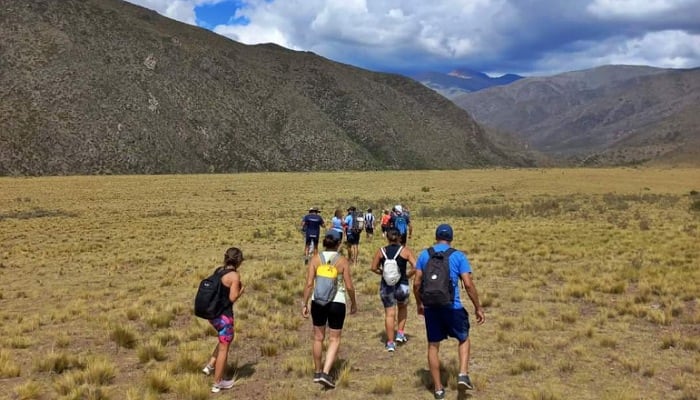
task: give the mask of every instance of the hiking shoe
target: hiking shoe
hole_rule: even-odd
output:
[[[458,378],[458,387],[460,388],[472,390],[473,389],[473,385],[468,375],[459,375]]]
[[[319,383],[321,380],[322,372],[315,372],[313,378],[313,382],[315,383]]]
[[[211,375],[214,371],[216,369],[208,364],[207,365],[206,364],[202,370],[202,372],[206,375]]]
[[[389,352],[394,352],[396,349],[396,344],[393,342],[388,342],[385,347],[386,351]]]
[[[216,383],[214,383],[211,389],[212,394],[213,393],[217,393],[221,391],[222,390],[231,389],[234,385],[234,381],[232,380],[221,380],[220,382]]]
[[[407,338],[406,338],[405,334],[401,333],[397,333],[396,336],[395,341],[401,343],[405,343],[407,342]]]
[[[436,400],[440,400],[445,398],[445,390],[444,388],[434,392],[434,397]]]
[[[325,373],[321,373],[321,374],[319,378],[319,383],[323,384],[326,388],[335,388],[335,383],[332,377],[329,375]]]

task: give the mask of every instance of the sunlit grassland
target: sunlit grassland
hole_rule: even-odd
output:
[[[369,261],[382,241],[361,239],[359,264],[354,269],[360,312],[348,318],[335,371],[340,387],[327,393],[311,382],[310,322],[301,318],[299,305],[304,276],[299,220],[309,206],[319,206],[328,219],[336,207],[383,208],[399,203],[410,206],[414,223],[413,249],[419,250],[432,243],[436,224],[447,221],[455,227],[455,246],[468,252],[487,315],[487,324],[473,328],[471,373],[477,399],[697,399],[700,392],[700,254],[700,169],[556,169],[287,174],[17,178],[0,179],[0,398],[208,399],[210,379],[199,372],[216,341],[209,324],[192,316],[191,307],[197,282],[218,265],[227,246],[241,246],[246,259],[241,270],[246,292],[236,306],[236,337],[229,360],[229,373],[239,381],[227,398],[308,399],[429,398],[424,327],[411,304],[408,325],[409,342],[392,355],[382,351],[383,311],[377,292],[378,278],[369,272]],[[456,397],[456,341],[440,347],[450,399]]]

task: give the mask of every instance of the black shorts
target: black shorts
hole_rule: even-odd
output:
[[[388,231],[389,227],[388,225],[381,225],[381,230],[384,234],[385,233]]]
[[[347,234],[346,243],[350,245],[358,245],[360,240],[360,232],[355,233],[353,232],[348,232]]]
[[[311,313],[313,325],[319,327],[326,326],[326,323],[330,329],[339,330],[343,328],[346,311],[346,305],[342,303],[332,302],[322,306],[312,301],[311,304]]]
[[[364,230],[366,230],[367,234],[373,234],[374,230],[374,228],[370,227],[368,227]]]
[[[400,238],[400,244],[405,246],[407,241],[407,234],[402,234]]]
[[[311,236],[307,235],[306,237],[305,244],[306,246],[310,245],[311,241],[313,240],[314,243],[317,247],[319,242],[319,241],[317,236]]]

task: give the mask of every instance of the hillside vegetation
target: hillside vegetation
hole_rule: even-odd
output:
[[[450,168],[527,165],[532,161],[512,150],[495,146],[465,111],[418,83],[400,76],[370,72],[327,60],[312,53],[291,51],[275,45],[246,46],[213,33],[159,16],[155,12],[117,0],[82,0],[40,1],[4,0],[0,18],[0,175],[172,173],[309,170]]]

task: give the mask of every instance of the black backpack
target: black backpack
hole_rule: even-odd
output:
[[[365,221],[364,216],[362,213],[355,211],[354,210],[351,214],[352,218],[351,232],[356,233],[362,232],[364,230],[365,226]]]
[[[194,302],[194,314],[201,318],[209,320],[219,317],[227,307],[231,306],[230,299],[225,294],[226,287],[221,282],[222,277],[233,270],[221,268],[217,268],[209,277],[203,279],[200,283]]]
[[[454,298],[454,287],[450,275],[449,256],[457,250],[451,247],[445,251],[437,252],[431,247],[428,249],[429,259],[423,271],[421,287],[420,292],[423,305],[430,307],[442,307],[452,305]]]

